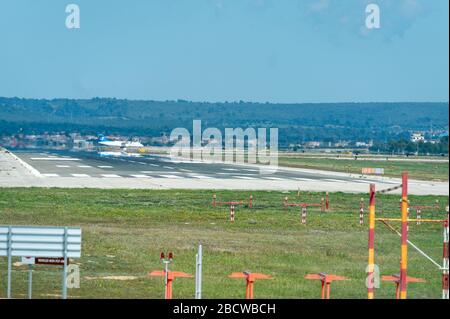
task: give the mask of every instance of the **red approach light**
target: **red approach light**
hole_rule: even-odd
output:
[[[164,259],[165,257],[165,256],[164,252],[161,252],[160,257],[160,259]]]
[[[173,258],[173,253],[171,252],[169,252],[169,255],[168,257],[171,261]]]

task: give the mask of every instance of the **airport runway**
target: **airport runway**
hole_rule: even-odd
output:
[[[21,164],[21,172],[5,176],[6,168],[0,175],[0,186],[86,187],[111,188],[163,188],[230,189],[248,189],[293,190],[299,188],[304,190],[325,191],[367,192],[369,183],[375,183],[379,189],[399,184],[399,179],[372,177],[368,178],[349,174],[304,169],[280,168],[273,174],[260,174],[260,166],[254,165],[243,165],[219,163],[208,163],[184,161],[173,161],[168,157],[153,155],[138,157],[101,157],[96,153],[60,151],[34,151],[16,151],[8,154],[2,151],[0,156],[4,163],[15,160]],[[410,188],[413,193],[448,194],[448,183],[411,181]]]

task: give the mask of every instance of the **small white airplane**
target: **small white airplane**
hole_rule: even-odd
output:
[[[137,148],[144,147],[142,146],[144,145],[139,142],[135,141],[125,141],[115,140],[111,140],[106,137],[102,135],[99,135],[99,139],[98,142],[100,145],[113,147],[128,148]]]

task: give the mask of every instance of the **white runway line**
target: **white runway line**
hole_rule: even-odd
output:
[[[150,163],[148,165],[156,167],[159,167],[159,165]]]
[[[253,180],[257,179],[255,177],[241,176],[231,176],[234,178],[249,180]]]
[[[90,177],[90,175],[86,174],[70,174],[74,177]]]
[[[50,161],[80,161],[80,159],[75,158],[71,158],[53,157],[32,157],[29,159],[33,160]]]
[[[101,174],[102,177],[111,178],[120,178],[120,176],[115,174]]]
[[[272,180],[284,180],[286,179],[275,177],[265,177],[265,179]]]
[[[212,179],[213,177],[201,175],[197,175],[189,174],[189,176],[193,178],[204,179]]]
[[[322,181],[334,182],[345,183],[350,181],[341,180],[333,179],[324,179]]]
[[[41,174],[42,176],[49,177],[59,177],[59,174],[48,173],[46,174]]]
[[[100,165],[100,166],[97,167],[99,168],[113,168],[113,166],[104,165]]]
[[[129,176],[131,176],[137,178],[151,178],[150,176],[143,174],[133,174]]]
[[[163,168],[169,169],[173,170],[175,168],[173,167],[167,166],[163,166]]]
[[[376,183],[372,181],[357,180],[353,180],[353,182],[360,183],[369,184]]]
[[[295,180],[304,181],[314,181],[314,179],[306,178],[294,178]]]
[[[137,163],[142,165],[146,165],[148,163],[142,162],[137,162]]]
[[[61,168],[70,168],[70,166],[68,165],[56,165],[56,167]]]
[[[85,165],[79,165],[76,167],[81,168],[90,168],[93,166]]]
[[[231,171],[239,171],[239,169],[231,168],[225,168],[222,170]]]
[[[166,178],[181,179],[182,177],[175,175],[159,175],[162,177]]]

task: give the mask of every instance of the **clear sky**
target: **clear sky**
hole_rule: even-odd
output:
[[[0,96],[46,98],[64,97],[73,98],[110,97],[134,99],[168,100],[183,99],[199,101],[315,102],[376,101],[448,101],[449,71],[449,0],[145,0],[0,0]],[[369,30],[365,28],[365,7],[370,2],[377,3],[381,9],[381,29]],[[81,29],[67,29],[65,8],[68,3],[78,4],[81,11]]]

